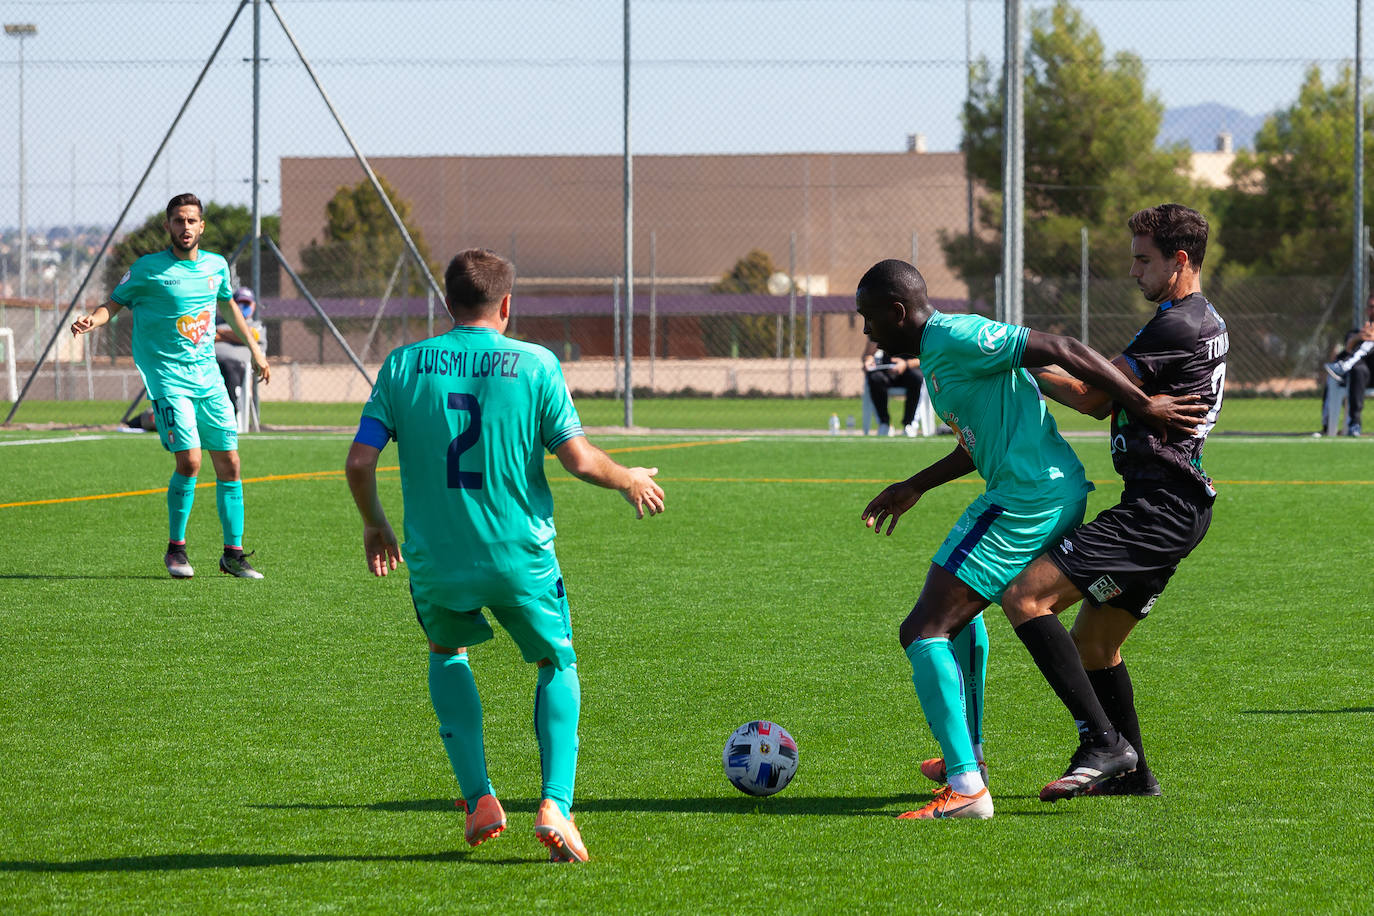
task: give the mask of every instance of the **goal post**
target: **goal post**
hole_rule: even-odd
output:
[[[16,358],[13,330],[7,327],[0,327],[0,361],[5,365],[8,382],[8,401],[13,404],[18,398]]]

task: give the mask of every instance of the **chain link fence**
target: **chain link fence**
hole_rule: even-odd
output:
[[[262,420],[271,425],[274,401],[359,402],[389,349],[448,329],[443,305],[383,209],[353,147],[371,163],[434,277],[457,249],[481,244],[511,256],[519,269],[511,334],[552,348],[578,397],[623,398],[625,337],[632,339],[634,396],[860,397],[863,331],[852,310],[855,282],[873,261],[898,256],[918,263],[940,308],[997,314],[1000,180],[996,177],[1005,8],[1001,0],[634,0],[630,6],[629,135],[633,158],[633,290],[624,278],[624,8],[621,2],[252,0],[20,1],[6,8],[7,39],[0,59],[0,106],[20,129],[0,144],[0,329],[0,349],[22,384],[53,340],[27,399],[129,401],[141,388],[121,322],[76,341],[60,329],[69,304],[93,309],[158,226],[166,199],[189,189],[215,205],[204,247],[231,254],[249,231],[254,130],[254,15],[260,17],[260,197],[269,246],[262,253],[259,302],[275,378],[263,391]],[[1353,322],[1353,8],[1348,2],[1304,2],[1304,19],[1352,27],[1276,31],[1251,2],[1025,2],[1028,83],[1025,323],[1082,337],[1109,356],[1123,347],[1152,311],[1129,280],[1129,212],[1171,198],[1203,210],[1214,226],[1203,286],[1231,326],[1230,397],[1266,398],[1261,428],[1312,432],[1320,423],[1318,368]],[[235,261],[239,282],[250,282],[250,251]]]

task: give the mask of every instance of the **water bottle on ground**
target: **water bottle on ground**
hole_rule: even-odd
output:
[[[832,413],[832,414],[829,420],[829,431],[830,435],[838,435],[840,432],[840,420],[837,413]]]

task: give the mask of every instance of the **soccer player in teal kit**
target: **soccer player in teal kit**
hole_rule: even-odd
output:
[[[859,283],[855,302],[867,335],[886,351],[919,354],[937,415],[956,433],[954,452],[906,480],[887,487],[861,513],[867,525],[890,535],[898,519],[930,489],[976,470],[988,487],[965,511],[933,558],[918,600],[898,631],[922,709],[943,753],[942,774],[949,780],[933,801],[901,818],[992,817],[993,805],[980,771],[965,709],[965,677],[954,644],[992,602],[999,601],[1009,582],[1051,543],[1081,523],[1090,487],[1078,458],[1059,434],[1027,367],[1055,364],[1119,398],[1123,408],[1154,426],[1192,429],[1205,409],[1169,397],[1149,398],[1105,359],[1076,340],[992,321],[972,314],[946,315],[930,307],[922,274],[905,261],[887,260],[872,266]],[[1132,769],[1135,757],[1129,743],[1113,730],[1091,738],[1116,755],[1113,773]]]
[[[123,277],[106,304],[74,322],[70,330],[76,336],[105,325],[124,307],[133,315],[132,347],[134,359],[158,418],[157,427],[163,446],[174,454],[176,467],[168,486],[169,544],[163,561],[172,578],[190,578],[194,572],[187,556],[185,535],[202,458],[202,446],[209,451],[216,474],[216,502],[224,537],[220,571],[241,578],[262,579],[243,551],[244,512],[235,415],[213,352],[214,311],[217,306],[251,348],[254,369],[265,383],[271,378],[268,363],[232,298],[234,287],[225,258],[199,249],[204,224],[202,203],[193,193],[172,197],[166,209],[169,248],[140,257]]]
[[[588,482],[620,491],[641,517],[664,511],[664,492],[653,480],[657,468],[623,467],[587,441],[558,363],[549,349],[503,336],[510,316],[514,266],[489,249],[469,249],[456,255],[446,270],[446,304],[456,325],[450,332],[394,350],[382,366],[347,459],[347,481],[362,517],[365,558],[374,576],[396,569],[401,553],[378,496],[375,472],[382,449],[393,439],[397,442],[404,507],[404,550],[417,617],[429,641],[429,688],[444,745],[463,794],[467,843],[475,846],[505,829],[506,817],[487,776],[481,705],[466,648],[494,635],[481,609],[488,608],[537,671],[534,712],[543,779],[534,832],[556,861],[581,862],[589,858],[571,814],[578,745],[580,686],[572,644],[569,604],[555,552],[552,497],[544,474],[545,452],[553,453],[570,473]]]

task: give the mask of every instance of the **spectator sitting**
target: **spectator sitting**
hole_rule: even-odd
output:
[[[1347,336],[1344,348],[1335,354],[1332,360],[1324,365],[1327,396],[1323,401],[1323,433],[1335,423],[1330,412],[1339,409],[1341,389],[1345,393],[1347,420],[1344,429],[1349,436],[1358,437],[1362,432],[1362,413],[1365,391],[1369,386],[1371,375],[1371,364],[1374,360],[1374,319],[1360,329],[1352,330]]]
[[[864,350],[862,361],[870,396],[879,422],[878,435],[883,436],[897,435],[890,424],[889,391],[893,387],[906,389],[902,427],[908,437],[914,437],[918,434],[914,423],[916,416],[923,379],[918,358],[895,356],[886,353],[870,340]]]
[[[251,363],[251,351],[244,341],[240,340],[234,329],[223,316],[219,315],[217,319],[214,348],[217,362],[236,415],[240,412],[239,393],[244,384],[247,368]],[[233,300],[240,310],[249,329],[257,340],[261,340],[261,323],[255,319],[255,296],[250,288],[242,286],[233,293]]]

